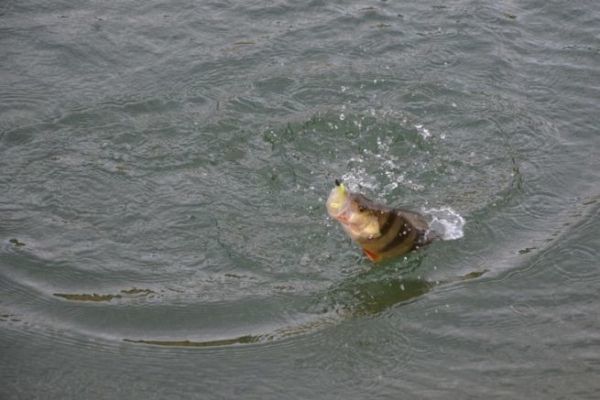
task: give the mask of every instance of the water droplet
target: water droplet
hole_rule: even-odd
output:
[[[309,264],[310,260],[310,256],[309,258],[308,254],[304,254],[301,258],[300,260],[300,264],[301,266],[305,266]]]
[[[461,238],[464,234],[463,229],[465,222],[463,217],[449,207],[443,207],[439,208],[423,209],[423,213],[430,216],[431,220],[430,224],[430,230],[440,235],[443,240],[452,240]]]

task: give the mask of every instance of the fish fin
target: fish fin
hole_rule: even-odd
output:
[[[379,261],[380,257],[379,255],[375,253],[364,248],[363,247],[363,251],[366,256],[372,261],[375,262]]]

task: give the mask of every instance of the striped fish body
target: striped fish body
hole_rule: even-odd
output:
[[[380,235],[372,238],[359,238],[355,241],[360,244],[366,256],[373,261],[377,262],[401,256],[411,251],[426,245],[431,241],[427,236],[428,230],[428,225],[421,215],[405,210],[393,209],[388,212],[383,214],[385,220],[382,224],[380,230]]]
[[[428,236],[428,223],[420,214],[406,210],[387,207],[373,202],[361,194],[351,193],[342,187],[342,191],[338,188],[332,190],[327,204],[329,214],[341,223],[344,229],[354,241],[361,246],[365,254],[370,260],[377,262],[397,257],[428,244],[433,239]]]

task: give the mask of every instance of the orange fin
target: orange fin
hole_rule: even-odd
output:
[[[380,257],[379,255],[375,253],[363,248],[363,251],[366,256],[372,261],[375,262],[379,261]]]

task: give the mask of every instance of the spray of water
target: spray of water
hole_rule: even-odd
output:
[[[422,211],[430,220],[430,230],[435,232],[444,240],[453,240],[461,238],[465,235],[463,229],[465,222],[463,217],[455,211],[449,207],[441,207],[439,208],[435,208],[423,209]]]

